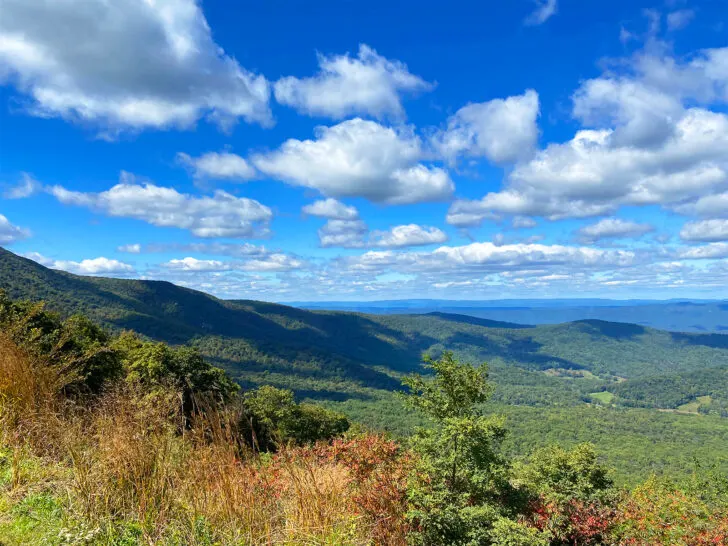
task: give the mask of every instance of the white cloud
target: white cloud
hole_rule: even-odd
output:
[[[668,30],[678,30],[686,27],[692,20],[694,18],[695,12],[690,9],[684,9],[671,12],[667,15],[667,24]]]
[[[85,259],[79,262],[67,260],[57,260],[46,257],[36,252],[31,252],[22,255],[25,257],[33,260],[49,268],[61,270],[80,275],[92,275],[131,274],[135,272],[134,268],[129,264],[117,260],[100,257],[92,259]]]
[[[513,228],[517,229],[524,228],[532,228],[536,226],[537,222],[531,218],[519,216],[517,216],[512,219],[512,224]]]
[[[654,205],[685,214],[696,214],[707,217],[723,217],[728,209],[728,194],[724,194],[728,180],[728,116],[720,110],[711,111],[707,105],[728,102],[728,48],[704,50],[683,61],[668,55],[669,47],[652,36],[649,47],[629,58],[615,60],[603,76],[585,81],[574,94],[573,116],[591,129],[580,129],[570,141],[551,144],[528,161],[521,162],[508,174],[503,188],[478,200],[461,199],[453,203],[448,213],[448,223],[459,226],[477,225],[485,219],[499,219],[503,215],[540,216],[553,220],[614,214],[620,207]]]
[[[409,224],[396,226],[386,231],[372,231],[371,236],[370,247],[395,248],[417,246],[442,243],[448,240],[447,236],[440,228],[422,226],[415,224]]]
[[[47,190],[62,203],[87,207],[113,217],[135,218],[159,227],[174,227],[188,230],[197,237],[216,237],[247,238],[266,235],[272,215],[271,210],[257,201],[246,198],[239,198],[223,191],[217,191],[211,196],[200,197],[179,193],[175,189],[156,186],[150,183],[138,184],[135,177],[128,173],[122,173],[119,183],[106,191],[98,193],[89,193],[70,191],[60,186],[51,187]]]
[[[29,197],[40,191],[42,188],[41,184],[34,179],[27,173],[22,173],[21,178],[21,182],[17,185],[7,190],[3,195],[7,199],[20,199]]]
[[[452,163],[458,157],[484,157],[497,164],[509,163],[528,157],[533,153],[538,137],[539,96],[534,90],[528,90],[522,95],[480,103],[472,103],[460,109],[447,120],[447,129],[436,132],[432,137],[433,148]]]
[[[0,214],[0,244],[5,245],[30,237],[31,234],[29,230],[12,224],[4,215]]]
[[[688,110],[676,124],[670,137],[656,148],[612,145],[611,130],[581,130],[569,143],[551,144],[528,162],[517,165],[508,178],[508,186],[499,192],[490,193],[480,200],[462,200],[454,202],[448,214],[448,221],[455,225],[474,224],[492,214],[515,214],[527,216],[542,216],[552,220],[611,214],[623,205],[658,205],[674,208],[697,206],[701,199],[725,186],[728,179],[728,116],[699,108]]]
[[[187,257],[182,259],[173,259],[161,265],[164,267],[172,270],[191,271],[222,271],[227,270],[231,267],[222,261],[212,260],[201,260],[191,257]]]
[[[141,251],[141,245],[137,243],[138,244],[128,244],[117,247],[117,251],[127,253],[135,254],[139,254]]]
[[[687,260],[715,259],[728,258],[728,243],[720,242],[715,242],[707,245],[682,249],[677,254],[677,258]]]
[[[578,247],[529,243],[497,245],[491,242],[479,242],[461,246],[442,246],[430,252],[409,252],[397,253],[390,251],[369,251],[359,256],[340,259],[343,266],[354,271],[366,271],[370,273],[376,271],[392,270],[403,273],[424,272],[436,275],[450,273],[471,274],[475,271],[507,271],[517,267],[536,267],[553,266],[595,269],[610,267],[625,267],[638,263],[635,252],[619,250],[605,250],[586,247]]]
[[[321,247],[362,248],[398,248],[436,244],[447,241],[447,235],[438,228],[411,224],[395,226],[388,230],[375,230],[370,232],[366,224],[358,219],[331,219],[318,231]]]
[[[248,122],[271,123],[269,106],[270,86],[264,77],[255,75],[242,67],[213,41],[207,22],[196,0],[173,0],[153,1],[141,0],[89,1],[5,0],[0,21],[0,78],[13,82],[29,99],[29,112],[41,116],[57,116],[80,122],[96,124],[108,130],[180,127],[189,127],[203,116],[226,125],[242,117]]]
[[[324,247],[361,248],[366,247],[366,236],[368,232],[368,227],[363,221],[356,219],[351,220],[339,219],[329,219],[323,227],[318,230],[320,245]]]
[[[698,199],[693,203],[688,203],[674,207],[676,211],[684,214],[693,214],[705,217],[724,217],[728,218],[728,191],[726,192],[703,196]]]
[[[686,241],[714,242],[721,241],[728,241],[728,219],[711,219],[693,222],[690,222],[684,225],[680,232],[680,237]]]
[[[573,96],[573,113],[576,118],[590,126],[602,127],[614,124],[616,128],[609,136],[610,144],[617,146],[658,146],[671,136],[676,123],[683,116],[683,107],[679,98],[659,91],[642,83],[628,79],[599,78],[585,81]]]
[[[581,239],[586,242],[595,242],[603,239],[616,238],[627,238],[638,237],[654,230],[654,226],[647,224],[643,224],[632,221],[615,218],[605,218],[596,223],[581,227],[577,232]]]
[[[525,24],[530,25],[541,25],[556,13],[557,9],[557,0],[534,0],[538,7],[525,19]]]
[[[411,94],[432,89],[433,85],[410,73],[406,65],[398,61],[391,61],[379,55],[371,47],[361,44],[356,58],[352,58],[349,54],[334,56],[319,55],[318,59],[320,71],[316,76],[308,78],[285,77],[273,84],[276,99],[279,103],[290,106],[302,113],[313,116],[323,116],[339,119],[354,115],[368,115],[379,118],[389,115],[400,119],[404,117],[404,112],[401,102],[400,94]]]
[[[323,200],[319,200],[307,205],[302,208],[302,212],[307,215],[340,220],[353,220],[358,218],[359,214],[356,208],[352,206],[348,206],[333,198],[328,198]]]
[[[196,158],[180,152],[177,155],[178,160],[183,164],[192,168],[195,178],[206,178],[247,181],[256,177],[256,170],[243,158],[235,154],[226,152],[210,152]]]
[[[250,271],[265,272],[288,271],[299,268],[303,265],[302,261],[287,255],[280,253],[272,253],[265,256],[242,261],[236,261],[226,262],[218,260],[202,260],[191,257],[187,257],[180,259],[173,259],[162,264],[161,267],[168,270],[184,272],[215,272],[238,271]]]
[[[294,185],[316,189],[327,196],[338,198],[347,197],[363,197],[374,202],[389,204],[408,204],[429,201],[447,200],[453,192],[454,186],[447,172],[440,168],[425,165],[418,162],[424,155],[420,138],[416,136],[411,128],[396,129],[383,126],[375,122],[355,118],[331,127],[319,127],[316,131],[317,140],[304,140],[288,139],[277,151],[253,156],[252,161],[256,168],[266,174]]]

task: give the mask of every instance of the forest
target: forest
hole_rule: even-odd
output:
[[[266,385],[293,391],[296,399],[344,413],[351,419],[399,437],[408,436],[422,420],[406,411],[396,393],[405,375],[421,371],[422,355],[438,356],[450,350],[462,361],[488,364],[489,379],[497,386],[487,404],[492,412],[506,415],[510,432],[502,448],[515,457],[554,441],[568,448],[583,442],[593,442],[606,462],[614,468],[617,484],[635,485],[653,473],[684,477],[692,472],[695,457],[727,469],[728,422],[724,416],[728,400],[719,377],[728,365],[728,335],[666,332],[638,325],[589,320],[533,327],[447,313],[384,316],[341,312],[309,311],[265,302],[224,300],[163,282],[87,277],[51,270],[0,248],[0,285],[10,297],[46,302],[47,308],[66,317],[80,312],[113,334],[132,329],[146,339],[197,348],[205,359],[219,367],[246,390]]]
[[[616,485],[613,472],[590,443],[566,448],[553,444],[513,457],[503,446],[509,432],[505,416],[493,412],[487,403],[497,388],[490,380],[487,365],[474,366],[445,351],[436,358],[425,357],[420,373],[404,375],[398,396],[403,406],[421,423],[407,438],[394,438],[318,405],[297,401],[292,391],[269,386],[242,390],[225,372],[206,361],[198,349],[145,339],[132,331],[110,333],[82,315],[63,317],[46,309],[43,303],[12,300],[2,293],[0,303],[0,544],[208,545],[279,544],[554,546],[579,545],[724,545],[728,536],[728,476],[708,461],[697,461],[686,477],[651,476],[632,488]]]

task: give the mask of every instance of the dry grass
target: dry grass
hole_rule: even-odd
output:
[[[240,409],[233,407],[205,412],[190,423],[181,418],[177,395],[171,392],[148,395],[122,383],[82,409],[61,398],[63,378],[34,361],[5,338],[0,337],[0,422],[3,445],[14,450],[12,488],[17,488],[24,479],[20,470],[24,456],[42,457],[67,471],[62,484],[54,483],[54,494],[63,500],[67,517],[86,528],[102,529],[107,537],[121,526],[134,525],[145,544],[372,544],[378,522],[363,509],[359,500],[365,484],[350,466],[332,457],[321,457],[312,449],[286,449],[274,456],[251,454],[235,434]],[[400,538],[375,543],[401,544]],[[395,521],[402,514],[394,514],[386,519]]]

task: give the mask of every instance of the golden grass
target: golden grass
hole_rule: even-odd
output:
[[[11,489],[34,479],[21,471],[23,457],[45,457],[49,464],[63,469],[61,482],[53,482],[54,494],[63,501],[67,518],[87,528],[102,529],[108,535],[120,527],[132,525],[141,530],[144,544],[344,544],[359,545],[372,544],[374,522],[357,505],[357,482],[349,467],[339,461],[314,456],[312,450],[288,448],[273,456],[252,454],[235,434],[240,408],[211,409],[189,422],[181,418],[177,394],[168,391],[151,396],[121,382],[99,398],[71,404],[61,397],[64,378],[27,355],[0,334],[0,421],[2,445],[13,450]],[[402,544],[400,539],[378,543]]]

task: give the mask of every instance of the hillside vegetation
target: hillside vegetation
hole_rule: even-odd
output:
[[[718,461],[728,445],[728,422],[724,418],[728,397],[717,377],[728,365],[728,335],[665,332],[636,325],[589,320],[533,327],[446,313],[383,316],[340,312],[310,311],[258,301],[227,301],[164,282],[82,277],[49,269],[0,249],[0,285],[11,297],[46,301],[49,308],[66,315],[82,312],[114,333],[129,328],[150,339],[196,347],[204,357],[223,369],[245,389],[267,384],[293,391],[299,400],[317,401],[356,420],[401,435],[408,435],[420,421],[407,413],[392,392],[398,389],[403,375],[420,370],[424,353],[436,357],[449,350],[464,361],[489,363],[491,379],[497,386],[489,406],[511,416],[514,433],[504,446],[516,455],[539,444],[544,435],[569,444],[593,440],[616,468],[619,482],[643,480],[650,471],[684,473],[691,469],[693,455]],[[679,414],[679,408],[700,399],[695,415]],[[633,448],[626,448],[620,439],[634,436]],[[583,422],[610,423],[604,427],[582,427]],[[652,445],[639,439],[650,438],[660,441]]]
[[[268,386],[242,391],[223,371],[208,364],[196,349],[145,340],[130,331],[112,335],[80,314],[63,320],[37,303],[10,300],[3,295],[0,299],[0,543],[10,545],[121,545],[146,544],[207,546],[277,544],[341,545],[502,546],[645,546],[659,544],[706,546],[724,543],[728,533],[728,476],[715,470],[698,468],[687,481],[651,478],[632,490],[619,488],[591,445],[585,443],[566,450],[552,444],[516,461],[501,446],[508,432],[504,419],[485,409],[494,389],[485,365],[477,368],[458,361],[450,351],[425,362],[427,374],[406,376],[402,401],[425,424],[410,439],[398,441],[353,427],[346,417],[311,404],[296,403],[291,392]]]

